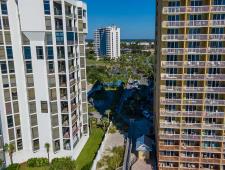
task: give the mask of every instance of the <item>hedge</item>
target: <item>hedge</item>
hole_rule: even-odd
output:
[[[32,158],[27,161],[27,166],[30,167],[41,167],[48,166],[49,162],[48,164],[48,159],[46,158]]]

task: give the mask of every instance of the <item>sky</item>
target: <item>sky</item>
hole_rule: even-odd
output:
[[[155,31],[155,0],[83,0],[87,3],[88,9],[88,26],[89,28],[88,39],[92,39],[94,31],[98,28],[113,25],[113,24],[121,28],[121,39],[153,39]]]

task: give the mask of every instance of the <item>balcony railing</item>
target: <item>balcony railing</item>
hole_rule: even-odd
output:
[[[194,54],[225,54],[225,48],[162,48],[162,55],[177,55]]]
[[[179,157],[177,156],[164,156],[160,155],[159,157],[160,161],[165,161],[174,162],[178,162],[179,161]]]
[[[184,150],[190,152],[194,151],[195,152],[200,151],[200,146],[183,146],[182,145],[181,150]]]
[[[182,157],[181,155],[180,160],[182,162],[187,162],[194,163],[198,163],[199,162],[199,158],[197,157]]]
[[[223,130],[225,126],[222,124],[203,124],[203,128],[206,129],[219,130]]]
[[[213,6],[190,6],[184,7],[186,6],[176,7],[164,7],[162,13],[165,14],[175,14],[192,13],[201,13],[218,12],[224,12],[225,10],[225,6],[221,5],[217,6],[217,5]]]
[[[179,150],[179,145],[163,145],[158,147],[160,148],[158,149],[163,150]]]
[[[201,136],[199,135],[181,135],[181,138],[185,140],[198,140],[196,141],[200,140]]]
[[[180,123],[178,122],[160,122],[160,127],[163,128],[180,128]]]
[[[201,128],[201,123],[182,123],[181,126],[183,128],[187,128],[187,129],[191,128],[196,129]]]
[[[177,86],[163,86],[162,84],[161,88],[161,92],[165,92],[163,93],[170,92],[175,92],[180,93],[184,92],[193,93],[191,92],[196,93],[203,93],[205,90],[205,92],[218,93],[225,93],[225,87],[204,87],[206,88],[202,87],[189,87],[183,86],[185,87]]]
[[[225,26],[225,21],[223,20],[189,20],[185,21],[181,20],[182,21],[163,21],[162,23],[162,27],[165,28],[176,28],[193,27],[205,27],[212,26],[210,27],[215,26]]]
[[[201,161],[202,163],[211,164],[220,164],[220,160],[221,162],[220,158],[202,158]]]
[[[161,134],[159,135],[160,139],[165,139],[178,140],[180,139],[180,135],[178,134]]]
[[[223,137],[221,136],[214,136],[216,135],[212,136],[206,135],[208,136],[203,135],[202,138],[202,140],[207,141],[223,141]]]
[[[217,112],[212,112],[196,111],[171,111],[161,110],[160,113],[161,116],[172,116],[181,117],[179,116],[188,117],[200,117],[204,116],[202,117],[213,118],[224,118],[224,114],[225,116],[224,112],[220,112],[216,111]]]
[[[209,80],[218,81],[224,81],[225,79],[225,74],[161,74],[161,80],[204,80],[211,81]]]
[[[162,41],[208,41],[206,40],[213,41],[225,41],[225,34],[208,34],[210,35],[204,34],[186,34],[188,35],[180,34],[166,34],[162,35]]]

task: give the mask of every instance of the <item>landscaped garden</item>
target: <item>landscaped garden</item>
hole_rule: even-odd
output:
[[[103,129],[101,128],[96,128],[98,127],[91,129],[91,133],[88,141],[83,149],[80,154],[76,161],[76,170],[87,170],[91,168],[92,164],[100,146],[103,139],[104,135],[105,134]]]
[[[76,161],[75,161],[68,157],[66,158],[57,158],[53,159],[51,163],[48,163],[48,158],[33,158],[28,160],[27,162],[20,165],[18,164],[11,164],[8,168],[7,166],[7,170],[89,170],[91,167],[99,148],[104,137],[105,131],[105,129],[103,123],[99,125],[99,124],[96,123],[95,125],[92,125],[90,136],[87,142]]]

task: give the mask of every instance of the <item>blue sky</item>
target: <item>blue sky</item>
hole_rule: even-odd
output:
[[[89,31],[88,38],[93,38],[93,34],[94,30],[100,27],[108,26],[114,24],[121,28],[121,39],[147,39],[154,38],[155,28],[154,29],[155,21],[155,0],[85,0],[88,6]]]

